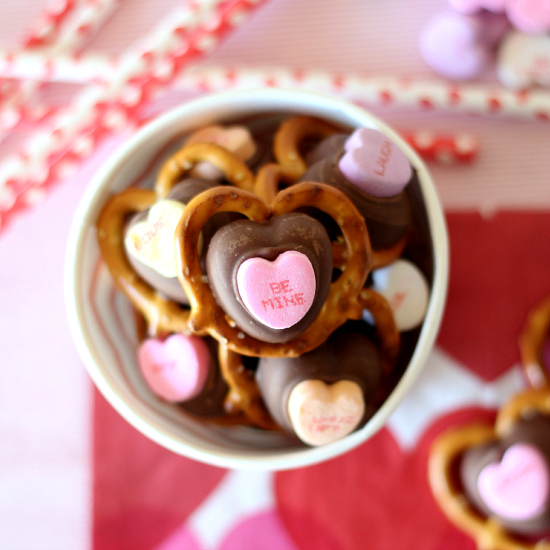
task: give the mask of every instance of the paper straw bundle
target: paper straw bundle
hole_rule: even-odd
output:
[[[204,0],[190,3],[170,15],[138,44],[128,50],[119,60],[116,73],[108,82],[88,84],[68,107],[61,109],[29,139],[23,151],[0,164],[0,231],[4,229],[15,214],[33,204],[42,197],[49,186],[66,176],[73,166],[92,153],[105,136],[137,123],[140,109],[153,99],[154,95],[170,85],[184,67],[213,51],[227,33],[242,23],[251,11],[262,4],[264,0]],[[106,4],[91,1],[85,8],[89,27],[99,28],[99,20],[90,21],[91,12],[104,14],[108,12]],[[65,44],[62,49],[71,47],[73,51],[65,55],[74,59],[74,48],[78,42],[74,30],[66,34],[59,33],[57,44]],[[17,55],[8,55],[4,65],[9,67],[12,59],[17,59]],[[42,76],[30,75],[31,78],[44,80],[47,70]],[[41,59],[48,59],[47,53]]]

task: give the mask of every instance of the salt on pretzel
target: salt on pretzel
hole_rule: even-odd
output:
[[[457,463],[463,453],[468,449],[475,446],[496,441],[506,435],[515,422],[536,412],[550,415],[550,391],[547,387],[540,389],[530,389],[515,396],[499,410],[494,427],[480,423],[475,423],[445,432],[436,439],[430,451],[428,466],[429,481],[434,497],[445,514],[456,526],[474,539],[481,550],[550,550],[550,541],[546,540],[532,541],[520,536],[516,536],[508,531],[493,518],[482,516],[469,502],[464,494],[456,473]]]
[[[295,181],[294,173],[292,169],[278,164],[267,164],[260,169],[256,177],[254,192],[267,204],[271,204],[279,191],[279,187],[281,182],[292,185]],[[372,269],[378,269],[387,266],[399,258],[405,249],[409,236],[408,231],[402,238],[393,245],[385,249],[377,250],[372,250],[373,262]],[[342,238],[332,242],[332,250],[334,267],[339,268],[345,264],[347,260],[347,256],[346,245]]]
[[[528,382],[534,387],[542,387],[550,385],[550,376],[547,370],[550,365],[544,366],[543,361],[542,353],[544,345],[550,336],[550,297],[548,297],[530,311],[522,332],[519,337],[518,343],[520,350],[521,360]]]
[[[275,135],[274,141],[273,152],[278,164],[282,166],[296,180],[306,171],[307,166],[300,153],[300,145],[303,140],[307,138],[311,138],[321,140],[341,131],[338,127],[326,121],[310,116],[297,116],[286,120],[280,126]]]
[[[124,248],[124,234],[125,224],[129,215],[147,210],[156,202],[156,196],[153,191],[139,188],[129,188],[110,199],[100,213],[97,224],[97,236],[102,256],[117,286],[143,315],[147,322],[149,335],[153,336],[164,333],[177,332],[191,334],[188,323],[190,312],[172,301],[165,298],[139,276],[128,261]]]
[[[230,389],[224,403],[226,412],[231,416],[242,412],[253,425],[266,430],[276,430],[280,429],[268,412],[263,402],[252,372],[244,367],[241,356],[231,350],[223,344],[218,344],[218,356],[221,374]]]
[[[300,183],[280,192],[269,208],[257,195],[234,188],[220,187],[205,191],[191,201],[186,208],[176,230],[178,268],[180,280],[189,298],[191,306],[190,327],[192,331],[204,331],[235,352],[246,356],[279,357],[298,356],[315,348],[327,339],[331,333],[349,319],[360,319],[364,308],[358,297],[363,287],[372,263],[370,244],[364,221],[347,197],[333,188],[324,184]],[[217,304],[201,266],[197,252],[198,236],[207,220],[217,212],[239,212],[254,222],[263,223],[272,217],[292,212],[304,206],[313,206],[333,217],[341,228],[346,244],[349,258],[339,278],[331,284],[325,303],[316,319],[301,335],[286,343],[269,343],[261,341],[242,332]]]
[[[228,181],[237,187],[252,192],[254,188],[254,176],[244,162],[220,145],[213,143],[196,143],[184,146],[165,161],[156,179],[155,190],[159,198],[165,198],[176,183],[198,163],[206,161],[211,163],[217,167]]]

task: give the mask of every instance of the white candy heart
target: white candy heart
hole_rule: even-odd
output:
[[[526,88],[536,85],[550,87],[550,35],[545,34],[533,35],[513,31],[506,36],[499,49],[497,63],[497,75],[503,85],[514,90]]]
[[[373,288],[387,299],[392,310],[397,327],[399,331],[408,331],[420,325],[424,319],[429,301],[429,285],[421,271],[413,264],[407,260],[399,259],[388,266],[372,271]]]
[[[353,432],[362,420],[365,408],[362,389],[355,383],[345,380],[329,385],[320,380],[305,380],[296,385],[290,393],[287,405],[288,414],[295,433],[304,442],[313,446],[323,445],[336,441]]]
[[[154,204],[149,210],[147,220],[134,224],[128,231],[125,238],[125,250],[139,261],[155,270],[160,274],[166,277],[176,277],[178,273],[176,261],[176,255],[174,237],[176,227],[183,213],[185,206],[181,203],[173,200],[165,199]]]

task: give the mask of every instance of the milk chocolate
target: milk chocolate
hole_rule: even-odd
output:
[[[208,371],[208,376],[200,394],[193,398],[178,405],[185,411],[200,417],[219,417],[225,414],[224,402],[228,391],[228,387],[221,374],[218,361],[218,346],[216,341],[209,337],[203,337],[210,351],[210,367]]]
[[[206,269],[211,289],[220,306],[242,331],[262,341],[273,343],[279,343],[291,340],[302,333],[315,319],[324,303],[330,286],[332,270],[332,260],[331,243],[325,230],[319,222],[304,214],[291,213],[276,217],[262,224],[246,220],[238,220],[219,229],[211,240],[206,259]],[[284,328],[274,328],[262,322],[250,305],[251,296],[240,295],[239,289],[241,268],[246,262],[256,258],[275,263],[290,252],[300,254],[311,267],[314,275],[314,293],[309,309],[296,323]],[[265,296],[260,296],[264,301],[264,310],[292,310],[303,303],[302,297],[287,280],[293,280],[294,274],[288,273],[281,281],[265,280]]]
[[[271,415],[280,426],[291,433],[295,432],[288,406],[291,393],[303,381],[320,381],[330,386],[345,380],[352,382],[360,388],[365,408],[365,412],[355,429],[365,423],[373,412],[368,406],[380,384],[382,373],[379,354],[376,345],[368,336],[360,332],[340,330],[333,334],[324,344],[312,351],[297,357],[260,358],[256,375],[256,379],[260,392]]]
[[[337,134],[322,141],[305,159],[310,162],[314,162],[298,181],[307,181],[323,183],[333,186],[345,194],[353,203],[365,219],[373,249],[377,250],[390,247],[398,242],[405,234],[412,222],[412,208],[407,194],[403,191],[394,196],[386,197],[379,197],[368,194],[346,179],[337,165],[344,154],[345,136]]]
[[[464,491],[468,499],[482,515],[494,518],[510,532],[523,535],[538,536],[550,534],[550,497],[548,483],[550,472],[550,417],[538,413],[531,418],[519,420],[506,438],[470,448],[464,454],[460,461],[459,472]]]

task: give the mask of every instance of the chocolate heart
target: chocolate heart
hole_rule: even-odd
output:
[[[322,142],[309,154],[308,159],[322,158],[310,166],[299,180],[323,183],[333,186],[345,194],[352,202],[365,219],[373,249],[377,250],[387,248],[397,243],[405,234],[412,223],[412,210],[409,197],[405,191],[398,192],[392,196],[374,196],[348,179],[341,171],[341,160],[348,159],[343,163],[353,168],[354,178],[363,177],[373,167],[381,173],[386,169],[391,159],[397,156],[400,176],[397,181],[392,180],[391,189],[399,189],[416,177],[409,165],[408,170],[404,163],[408,162],[401,151],[381,133],[373,130],[359,129],[343,142],[341,135],[332,136]],[[379,145],[385,147],[383,151],[366,143],[364,132],[374,132],[378,137]],[[325,156],[335,149],[338,150],[330,156]],[[383,172],[382,181],[389,172]]]
[[[343,327],[318,348],[298,357],[260,358],[256,375],[256,380],[266,406],[277,423],[287,431],[295,433],[303,441],[311,445],[323,444],[340,439],[360,426],[372,413],[370,403],[379,385],[382,373],[378,350],[372,340],[365,334]]]
[[[530,419],[523,419],[515,424],[507,437],[502,440],[473,447],[466,451],[460,463],[460,475],[464,490],[468,498],[480,512],[487,516],[493,516],[508,530],[519,534],[538,535],[550,532],[550,417],[538,414]]]
[[[246,220],[239,220],[219,229],[211,240],[206,259],[206,269],[210,286],[213,294],[220,306],[242,331],[264,342],[278,343],[289,341],[299,335],[314,321],[325,301],[331,281],[332,267],[331,243],[326,232],[320,223],[307,215],[293,213],[276,217],[262,224]],[[263,274],[270,274],[266,279]]]
[[[177,277],[176,256],[174,245],[174,232],[186,204],[194,197],[204,191],[216,187],[216,183],[196,178],[189,178],[175,185],[166,198],[160,201],[147,210],[134,215],[126,226],[124,244],[127,258],[134,269],[144,280],[167,297],[187,306],[189,301]],[[235,214],[221,213],[212,217],[205,226],[203,232],[203,255],[213,235],[218,229],[236,218]]]
[[[208,337],[187,336],[180,334],[175,334],[164,340],[154,338],[142,341],[138,354],[138,362],[143,376],[153,393],[168,401],[176,403],[185,411],[201,417],[217,417],[225,414],[225,398],[228,392],[228,387],[221,374],[218,362],[218,343]]]

